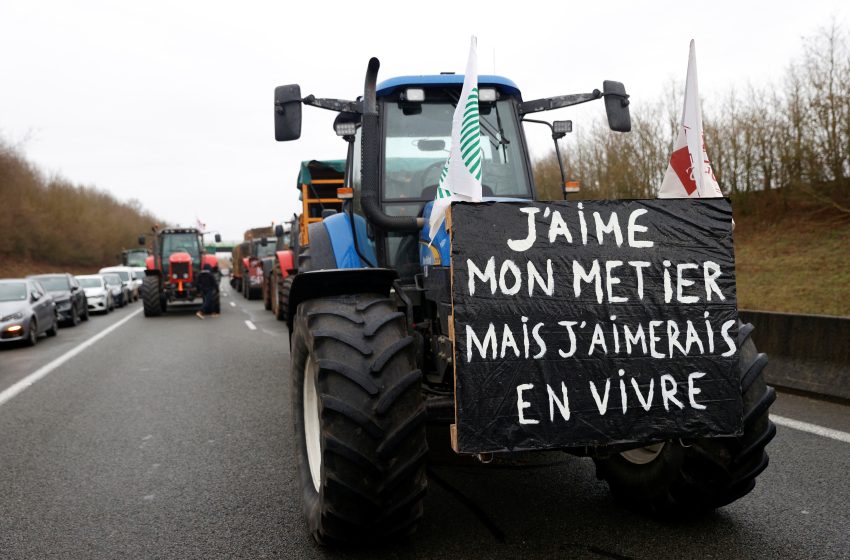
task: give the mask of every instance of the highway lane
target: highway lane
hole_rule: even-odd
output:
[[[57,337],[40,336],[35,347],[26,347],[19,343],[0,343],[0,391],[13,384],[33,371],[48,364],[98,333],[141,309],[141,301],[130,303],[107,314],[90,314],[89,322],[81,322],[75,327],[60,326]]]
[[[150,320],[137,315],[0,407],[0,558],[804,558],[850,558],[850,444],[783,427],[769,449],[771,464],[749,496],[700,520],[677,523],[662,522],[631,513],[612,502],[605,484],[595,480],[592,462],[558,453],[527,455],[486,465],[455,462],[446,448],[447,436],[435,434],[425,517],[418,533],[408,541],[380,550],[344,552],[321,550],[307,535],[295,480],[288,386],[288,341],[285,327],[261,306],[234,293],[223,299],[221,318],[198,320],[190,309]],[[850,426],[850,407],[781,393],[772,413],[846,432]],[[53,344],[76,329],[64,329],[57,337],[34,348],[0,352],[0,391],[58,356]],[[77,331],[82,339],[108,326],[98,318],[88,323],[97,329]],[[16,360],[12,368],[6,358],[25,351],[33,361]]]

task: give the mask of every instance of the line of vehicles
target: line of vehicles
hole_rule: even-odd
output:
[[[145,275],[143,267],[121,265],[101,268],[97,274],[75,275],[68,273],[56,273],[29,275],[24,278],[12,278],[0,279],[0,344],[15,343],[33,346],[37,343],[40,336],[55,336],[60,326],[73,327],[84,321],[88,321],[91,313],[107,314],[118,307],[123,307],[139,299],[141,286]]]
[[[266,310],[271,311],[279,321],[287,321],[289,296],[294,276],[298,272],[300,263],[310,261],[300,248],[310,246],[310,225],[322,223],[323,219],[342,212],[344,203],[351,196],[351,189],[345,188],[345,174],[346,160],[309,160],[301,163],[296,183],[296,187],[302,206],[300,214],[296,214],[287,222],[271,227],[257,227],[246,230],[242,242],[233,248],[231,259],[230,286],[249,300],[262,299]]]

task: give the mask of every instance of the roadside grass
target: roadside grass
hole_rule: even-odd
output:
[[[735,240],[738,306],[742,309],[842,316],[850,316],[850,216],[828,208],[811,206],[804,198],[793,201],[782,200],[777,193],[759,193],[755,200],[744,201],[742,214],[736,213]]]

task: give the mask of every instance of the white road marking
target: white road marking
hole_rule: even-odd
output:
[[[236,307],[236,306],[235,302],[230,302],[230,304],[232,307]]]
[[[257,328],[250,320],[246,320],[244,321],[247,327],[251,330],[257,330]]]
[[[793,419],[774,415],[770,415],[770,419],[775,423],[779,425],[817,435],[846,443],[850,443],[850,433],[845,432]]]
[[[0,393],[0,406],[13,398],[33,384],[50,373],[64,363],[109,334],[143,311],[141,308],[121,320],[105,329],[91,338],[45,365],[6,389]]]

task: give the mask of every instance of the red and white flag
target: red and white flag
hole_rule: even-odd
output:
[[[658,196],[660,198],[710,198],[723,196],[711,167],[705,146],[698,89],[695,49],[695,43],[691,39],[684,100],[684,107],[681,125],[668,166]]]

